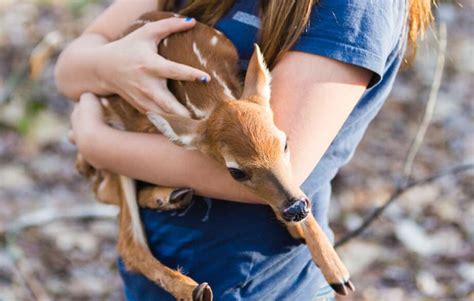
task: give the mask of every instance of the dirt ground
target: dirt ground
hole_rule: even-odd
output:
[[[53,66],[58,53],[72,39],[103,9],[107,1],[61,1],[57,0],[31,1],[2,0],[0,4],[0,209],[0,300],[123,300],[122,285],[117,273],[115,245],[116,233],[115,208],[97,205],[86,184],[72,167],[76,149],[66,140],[71,104],[56,92],[53,79]],[[474,173],[470,171],[442,178],[430,184],[416,187],[403,195],[363,234],[342,247],[340,251],[351,272],[358,291],[352,296],[340,300],[404,300],[474,300]],[[341,170],[335,181],[335,190],[331,211],[332,226],[338,237],[357,227],[372,210],[386,200],[400,180],[403,163],[425,107],[433,80],[438,45],[436,24],[419,48],[417,58],[411,67],[401,72],[387,103],[372,124],[351,163]],[[413,179],[420,179],[461,164],[474,163],[474,41],[474,2],[467,0],[441,1],[436,11],[437,20],[446,22],[448,33],[446,65],[434,115],[413,167]],[[51,56],[33,80],[28,74],[28,61],[33,50],[39,51],[41,42],[51,45]],[[77,216],[74,218],[56,219],[57,214]],[[27,226],[35,222],[42,226]]]

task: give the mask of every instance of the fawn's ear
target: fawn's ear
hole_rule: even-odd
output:
[[[270,87],[271,77],[270,73],[265,63],[264,58],[262,54],[258,45],[254,43],[254,51],[252,56],[247,70],[242,98],[257,102],[262,105],[269,105],[271,89]]]
[[[147,112],[146,114],[148,118],[160,132],[164,135],[171,141],[188,149],[196,149],[202,135],[200,131],[203,121],[180,116],[163,113],[158,114],[151,112]]]

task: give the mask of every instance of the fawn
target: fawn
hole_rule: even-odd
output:
[[[305,240],[315,263],[319,266],[328,282],[337,293],[345,295],[355,289],[349,279],[349,274],[311,212],[311,203],[300,189],[292,183],[290,175],[289,150],[285,133],[275,126],[270,105],[270,75],[258,46],[256,44],[242,88],[238,75],[238,56],[235,47],[221,32],[198,22],[193,29],[170,36],[160,43],[158,53],[167,59],[203,70],[212,76],[212,80],[207,84],[196,82],[170,80],[168,86],[171,91],[192,113],[193,118],[189,118],[161,113],[142,114],[117,95],[101,99],[106,120],[110,125],[123,130],[154,133],[160,132],[173,142],[189,149],[196,149],[208,155],[227,167],[232,177],[253,192],[266,200],[294,238]],[[146,186],[138,189],[133,179],[93,168],[78,154],[76,162],[77,169],[88,178],[99,201],[120,205],[118,250],[128,270],[141,273],[180,300],[212,301],[212,290],[207,283],[198,284],[193,279],[167,267],[154,258],[148,247],[138,212],[139,206],[164,210],[182,208],[191,202],[192,190],[180,188]],[[173,13],[153,12],[144,15],[131,26],[126,35],[149,22],[171,17]]]

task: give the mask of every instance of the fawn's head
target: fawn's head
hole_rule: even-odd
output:
[[[260,49],[256,45],[247,71],[243,93],[239,100],[230,99],[219,101],[214,109],[205,119],[197,120],[173,115],[148,113],[148,117],[160,131],[172,141],[178,144],[191,149],[197,149],[213,157],[226,166],[231,176],[237,181],[267,201],[272,207],[280,218],[288,222],[298,222],[306,217],[310,209],[310,203],[298,186],[292,183],[289,151],[286,134],[276,127],[270,105],[270,74],[265,65]]]

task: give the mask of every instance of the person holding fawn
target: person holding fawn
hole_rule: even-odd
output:
[[[67,97],[78,100],[71,118],[74,139],[82,155],[95,167],[163,186],[192,188],[196,196],[187,208],[176,213],[142,209],[141,214],[148,242],[153,253],[167,266],[180,269],[194,279],[211,283],[216,300],[332,300],[333,294],[302,243],[292,238],[262,199],[242,187],[225,168],[201,153],[177,147],[161,135],[125,132],[111,128],[104,123],[100,104],[95,96],[118,94],[139,111],[173,114],[189,117],[190,113],[167,88],[167,79],[199,82],[204,85],[213,79],[212,74],[167,60],[157,54],[157,46],[171,34],[192,28],[197,20],[217,28],[234,43],[239,53],[240,68],[245,72],[256,41],[260,46],[271,73],[272,83],[270,104],[276,125],[286,134],[291,155],[291,173],[294,184],[300,186],[312,201],[312,211],[328,236],[332,237],[327,216],[331,191],[331,181],[337,172],[351,157],[365,130],[384,102],[390,90],[403,57],[407,40],[414,42],[431,18],[429,0],[394,0],[389,3],[343,0],[300,1],[272,0],[250,1],[159,1],[159,10],[173,10],[187,18],[171,18],[149,23],[126,36],[120,37],[123,31],[143,13],[157,9],[155,0],[117,0],[103,13],[61,55],[56,68],[57,86]],[[119,261],[127,300],[172,300],[171,296],[154,283],[139,275],[127,272]]]

